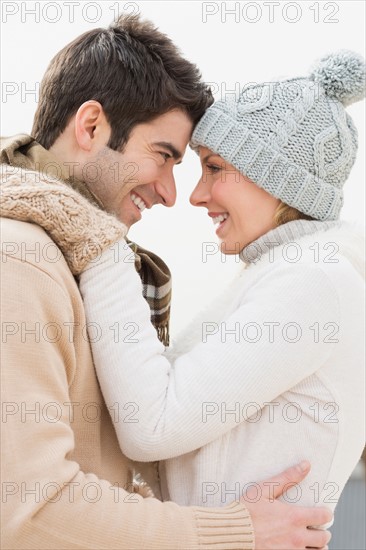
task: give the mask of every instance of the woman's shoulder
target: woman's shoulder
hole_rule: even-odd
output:
[[[306,270],[311,270],[314,275],[321,272],[326,274],[331,279],[344,279],[344,282],[354,279],[359,279],[364,280],[365,276],[365,239],[363,230],[356,224],[341,221],[334,226],[323,231],[318,231],[310,235],[305,236],[297,241],[298,248],[297,250],[300,257],[298,264]]]
[[[364,232],[359,225],[341,221],[330,225],[318,223],[318,229],[307,234],[296,235],[292,238],[288,238],[282,242],[267,243],[268,245],[257,263],[262,269],[256,270],[258,275],[270,271],[272,275],[286,271],[290,273],[299,272],[318,274],[345,271],[354,272],[355,276],[365,277],[365,241]]]
[[[326,229],[321,228],[308,234],[284,240],[268,250],[258,262],[243,271],[243,279],[247,284],[243,286],[243,294],[241,303],[250,297],[263,300],[270,299],[288,303],[304,303],[317,301],[327,307],[334,303],[354,301],[360,301],[364,283],[364,238],[362,230],[358,226],[345,222],[339,222]]]

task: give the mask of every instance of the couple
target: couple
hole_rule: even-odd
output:
[[[327,523],[332,515],[318,504],[329,502],[329,483],[343,487],[362,451],[361,295],[360,256],[355,234],[337,219],[342,202],[342,187],[353,163],[357,146],[354,126],[342,104],[362,96],[364,68],[360,59],[347,53],[324,60],[309,78],[295,79],[296,97],[288,93],[287,82],[245,90],[237,102],[213,102],[195,67],[181,57],[172,43],[149,24],[132,17],[120,19],[112,28],[83,34],[55,57],[45,75],[31,137],[23,135],[4,140],[1,153],[2,164],[3,314],[3,500],[3,548],[268,548],[323,548],[329,539],[327,531],[306,528]],[[128,227],[140,219],[143,207],[159,203],[171,206],[175,202],[174,165],[181,160],[189,140],[200,156],[203,174],[192,195],[193,204],[206,207],[219,226],[217,232],[224,250],[236,250],[239,242],[245,270],[217,307],[196,322],[169,358],[150,323],[151,317],[162,340],[166,340],[170,285],[162,261],[138,247],[136,260],[146,300],[140,299],[141,284],[124,239]],[[216,320],[271,329],[271,341],[223,341],[219,333],[200,343],[202,322]],[[249,407],[247,418],[202,412],[206,404],[225,404],[228,411],[252,402],[261,404],[261,417],[255,423]],[[137,343],[114,339],[110,327],[116,320],[121,327],[132,321],[138,325]],[[337,264],[314,261],[314,244],[322,251],[330,242],[339,245]],[[295,240],[304,255],[297,264],[290,264],[275,252]],[[278,500],[288,482],[301,483],[299,507]],[[302,414],[298,423],[284,421],[283,410],[296,401]],[[157,460],[165,460],[159,467],[163,502],[151,497],[146,481],[160,497],[156,476]],[[312,473],[295,467],[275,476],[278,471],[304,459],[312,461]],[[86,324],[99,323],[102,338],[86,337]],[[267,477],[267,481],[245,492],[242,488]],[[300,327],[302,338],[284,328]],[[318,499],[312,488],[318,483]]]

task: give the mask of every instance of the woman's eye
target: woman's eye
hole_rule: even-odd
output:
[[[208,171],[212,173],[216,173],[220,171],[222,168],[219,166],[212,164],[207,164],[206,167]]]

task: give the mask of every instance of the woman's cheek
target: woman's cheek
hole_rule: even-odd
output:
[[[227,202],[227,201],[230,197],[229,190],[228,186],[225,181],[225,176],[219,174],[212,186],[212,196],[216,202],[223,203]]]

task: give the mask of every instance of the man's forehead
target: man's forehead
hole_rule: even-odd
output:
[[[169,141],[171,141],[173,137],[178,139],[185,138],[192,133],[193,129],[193,122],[186,112],[179,110],[174,110],[163,114],[155,118],[151,123],[151,129],[160,132],[171,134],[169,137]]]

